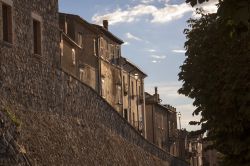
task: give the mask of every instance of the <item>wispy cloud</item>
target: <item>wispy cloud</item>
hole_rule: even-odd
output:
[[[149,49],[145,51],[150,52],[152,53],[157,51],[154,49]]]
[[[154,0],[142,0],[139,2],[146,4],[152,3],[156,1]]]
[[[92,17],[92,21],[93,21],[98,24],[99,24],[105,19],[109,20],[110,24],[110,25],[114,25],[114,24],[127,22],[127,23],[136,21],[137,20],[142,16],[151,14],[152,13],[156,11],[157,9],[155,6],[149,5],[140,4],[131,8],[132,7],[129,7],[125,10],[121,10],[123,9],[119,8],[114,11],[110,13],[102,14],[96,14]]]
[[[131,44],[128,42],[124,42],[123,44],[124,46],[129,45]]]
[[[126,33],[126,37],[129,39],[133,40],[142,41],[142,39],[136,36],[131,34],[132,33],[127,32],[129,33]]]
[[[176,50],[172,50],[172,52],[177,53],[181,53],[182,54],[186,52],[185,50],[179,49],[174,49]]]
[[[163,8],[159,9],[153,13],[152,12],[153,19],[150,21],[153,23],[164,23],[168,22],[182,18],[184,14],[193,10],[188,4],[184,3],[183,3],[179,5],[171,5],[165,4],[167,5]]]
[[[152,23],[164,23],[172,21],[178,19],[182,18],[185,14],[189,12],[193,12],[193,16],[196,16],[195,12],[195,8],[193,8],[189,5],[185,3],[177,4],[168,4],[168,0],[158,0],[158,2],[160,2],[164,3],[164,7],[159,7],[156,5],[150,4],[157,0],[143,0],[140,2],[142,3],[132,7],[128,7],[125,9],[118,8],[114,11],[103,14],[98,13],[93,16],[91,20],[98,24],[99,24],[105,19],[109,20],[111,26],[112,25],[119,23],[125,23],[134,22],[139,20],[144,16],[149,16],[145,19]],[[209,13],[212,13],[217,11],[217,7],[214,5],[217,4],[218,0],[209,0],[211,1],[195,6],[197,7],[201,7],[206,11]]]
[[[165,56],[153,55],[151,55],[152,58],[159,59],[165,59],[167,57]]]
[[[153,60],[150,62],[155,63],[160,63],[162,61],[157,60]]]

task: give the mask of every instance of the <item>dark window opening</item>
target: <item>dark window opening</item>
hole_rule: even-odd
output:
[[[3,27],[3,40],[7,42],[12,43],[12,19],[11,6],[4,4],[2,6],[2,11]]]
[[[127,121],[128,119],[128,110],[126,109],[124,109],[124,117]]]
[[[33,45],[34,49],[33,47],[34,54],[41,54],[41,23],[39,21],[35,20],[33,20]]]
[[[132,99],[134,99],[134,82],[132,80],[131,84],[132,92],[131,97],[132,95]]]

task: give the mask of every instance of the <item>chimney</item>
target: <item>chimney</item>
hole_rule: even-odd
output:
[[[108,20],[103,20],[103,26],[107,31],[108,29],[109,24],[108,26]]]
[[[154,93],[155,101],[158,103],[160,103],[160,100],[158,92],[158,87],[155,87],[155,95]]]
[[[155,94],[158,94],[158,87],[155,87]]]

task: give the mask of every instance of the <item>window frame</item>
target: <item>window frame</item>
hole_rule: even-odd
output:
[[[72,59],[72,64],[75,65],[76,65],[76,52],[75,48],[72,48],[71,52],[72,50],[71,54],[72,53],[71,55]]]
[[[83,45],[83,33],[82,32],[78,32],[77,35],[78,44],[82,49]]]
[[[32,39],[33,37],[32,41],[33,49],[32,47],[33,51],[32,49],[33,54],[40,55],[42,55],[43,51],[43,43],[42,45],[43,37],[43,33],[42,35],[43,28],[43,24],[42,17],[39,15],[33,12],[31,13],[32,21]],[[37,51],[35,51],[35,42],[34,44],[35,39],[34,28],[34,24],[35,22],[38,23],[39,28],[38,35],[39,35],[37,41],[38,39],[38,44],[37,42],[38,47],[39,47]]]
[[[9,44],[13,44],[14,42],[14,29],[13,12],[13,1],[11,0],[2,0],[0,1],[1,9],[2,25],[0,33],[1,38],[0,40]],[[7,21],[6,19],[7,23],[6,23],[7,25],[7,39],[3,39],[5,38],[4,35],[4,23],[3,19],[4,21],[3,10],[3,6],[6,6],[7,8],[7,15],[6,13]]]

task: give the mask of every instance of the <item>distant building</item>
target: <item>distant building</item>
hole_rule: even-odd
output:
[[[159,96],[157,88],[155,88],[155,94],[153,95],[148,94],[150,93],[145,93],[146,117],[146,139],[155,144],[164,150],[175,156],[178,156],[177,137],[177,126],[176,109],[173,107],[169,105],[164,105],[160,104],[161,100]]]
[[[210,144],[209,142],[203,141],[203,166],[219,166],[219,160],[221,155],[218,151],[214,149],[210,150],[206,150],[206,149]]]
[[[186,131],[186,129],[178,129],[178,140],[177,138],[178,142],[177,140],[178,153],[178,157],[184,160],[188,159],[187,158],[187,156],[188,138],[189,133],[190,132]]]
[[[190,166],[203,166],[203,148],[202,139],[202,135],[194,136],[193,136],[189,134],[188,136],[186,145],[187,149],[187,160],[189,160],[190,164]]]

